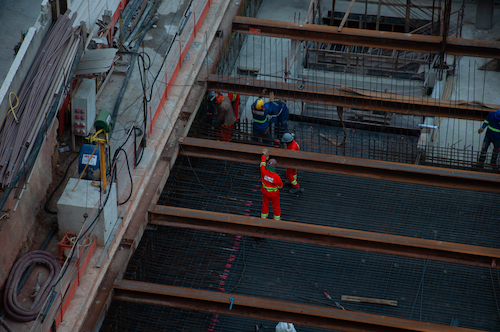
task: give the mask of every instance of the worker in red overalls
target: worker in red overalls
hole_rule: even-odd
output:
[[[269,159],[268,151],[267,149],[263,149],[261,157],[260,167],[261,175],[261,181],[262,185],[261,190],[263,194],[263,198],[261,213],[261,218],[267,219],[269,211],[269,203],[272,204],[274,220],[280,220],[281,215],[279,193],[279,189],[283,187],[282,181],[279,175],[275,171],[278,162],[274,159]]]
[[[232,132],[235,128],[235,124],[238,120],[239,114],[239,94],[234,94],[218,93],[213,91],[208,94],[209,101],[213,102],[217,107],[217,114],[215,124],[221,128],[218,133],[218,137],[220,140],[229,141],[231,140]]]
[[[298,194],[302,193],[302,188],[301,190],[300,186],[297,181],[297,170],[295,169],[287,168],[286,171],[286,177],[292,186],[290,193],[294,194]],[[287,150],[291,150],[300,151],[300,147],[296,141],[294,139],[294,134],[292,133],[285,133],[282,138],[282,142],[285,143],[285,146]]]

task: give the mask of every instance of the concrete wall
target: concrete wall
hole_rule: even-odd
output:
[[[54,164],[57,159],[57,152],[58,143],[56,138],[57,134],[58,122],[56,118],[47,134],[46,140],[42,146],[38,157],[34,165],[33,172],[34,175],[29,183],[14,213],[14,209],[17,201],[14,197],[17,190],[13,190],[3,209],[7,214],[9,218],[0,220],[0,258],[0,288],[2,288],[7,278],[11,268],[17,258],[28,251],[30,244],[28,240],[33,232],[36,221],[36,216],[42,207],[41,198],[45,197],[49,186],[52,180],[52,176],[35,176],[38,174],[50,174]]]

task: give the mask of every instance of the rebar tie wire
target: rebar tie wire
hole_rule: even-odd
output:
[[[17,96],[14,92],[10,92],[9,95],[9,100],[10,108],[8,112],[7,111],[7,115],[10,113],[12,113],[17,124],[19,124],[19,121],[14,111],[14,110],[19,104],[19,100]],[[11,97],[13,94],[16,99],[16,105],[14,106],[13,107]]]

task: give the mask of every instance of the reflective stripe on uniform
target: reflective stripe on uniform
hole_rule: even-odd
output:
[[[254,122],[261,123],[261,124],[267,122],[267,119],[263,120],[258,120],[254,118],[254,120],[253,118]]]
[[[265,162],[261,162],[260,165],[260,166],[264,166],[267,164]]]
[[[268,187],[263,183],[265,182],[262,182],[262,186],[268,191],[276,191],[279,189],[277,188]]]
[[[275,221],[276,220],[280,220],[280,216],[274,216]]]
[[[262,214],[261,212],[261,218],[266,219],[267,219],[268,215],[269,214]]]
[[[491,126],[488,124],[488,126],[487,126],[489,130],[491,130],[495,132],[500,133],[500,129],[495,128]]]

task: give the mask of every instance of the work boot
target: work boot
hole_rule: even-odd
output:
[[[302,192],[301,188],[292,188],[290,191],[291,194],[298,194]]]

